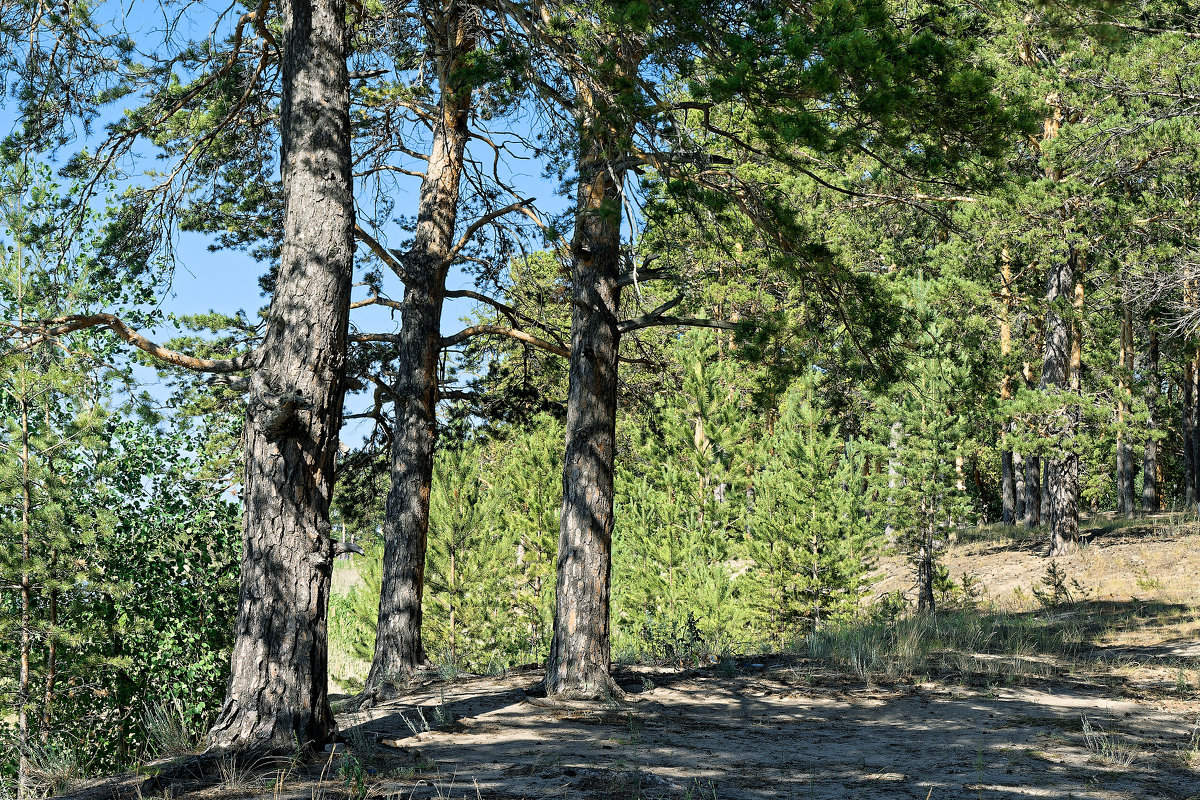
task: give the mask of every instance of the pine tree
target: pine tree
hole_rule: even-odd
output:
[[[753,513],[747,536],[747,549],[757,571],[756,600],[766,631],[780,645],[856,608],[863,587],[875,531],[868,518],[862,483],[863,455],[851,442],[844,442],[836,426],[830,426],[816,403],[816,379],[810,378],[800,382],[785,395],[778,420],[760,445],[760,465],[754,480]]]

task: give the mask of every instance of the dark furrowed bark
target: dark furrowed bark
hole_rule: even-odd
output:
[[[1025,457],[1025,518],[1027,528],[1034,528],[1041,524],[1042,518],[1041,488],[1042,484],[1041,469],[1041,460],[1039,456],[1031,454]]]
[[[620,248],[619,186],[613,176],[620,174],[597,156],[581,165],[572,268],[573,303],[566,444],[563,478],[564,493],[560,525],[553,641],[547,665],[546,692],[560,697],[597,698],[620,693],[610,676],[609,603],[614,500],[613,483],[617,391]]]
[[[437,367],[440,348],[440,325],[449,257],[454,244],[470,102],[470,89],[444,93],[441,117],[435,131],[428,165],[421,189],[415,240],[405,260],[409,277],[401,309],[402,323],[397,350],[397,377],[393,389],[396,400],[396,419],[391,451],[391,483],[385,509],[382,584],[374,657],[362,697],[365,703],[395,692],[426,659],[421,636],[423,586],[430,497],[437,432],[436,411]],[[446,29],[455,37],[441,58],[442,86],[449,86],[457,55],[474,47],[462,33],[461,8],[456,6]]]
[[[343,377],[354,247],[344,0],[283,0],[282,177],[285,199],[281,261],[258,365],[251,377],[245,434],[245,506],[242,575],[231,676],[225,704],[207,739],[213,749],[291,751],[296,747],[321,748],[335,736],[336,726],[327,696],[326,619],[333,551],[328,519],[344,394]]]

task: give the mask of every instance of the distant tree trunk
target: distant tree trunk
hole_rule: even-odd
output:
[[[333,555],[329,509],[341,423],[354,245],[354,205],[352,188],[345,0],[282,0],[282,181],[284,201],[281,259],[258,362],[251,376],[245,431],[244,535],[240,593],[230,676],[225,704],[208,737],[212,749],[290,751],[298,747],[321,749],[337,731],[327,695],[327,611]]]
[[[1142,503],[1143,511],[1156,513],[1159,509],[1159,500],[1157,488],[1157,443],[1152,434],[1155,428],[1158,413],[1157,406],[1161,378],[1159,372],[1159,345],[1155,319],[1150,318],[1149,334],[1146,400],[1148,412],[1147,429],[1150,434],[1146,439],[1143,466],[1143,480]]]
[[[21,628],[19,650],[19,672],[16,697],[18,721],[18,771],[17,792],[18,800],[23,800],[32,795],[29,752],[32,741],[29,709],[31,698],[32,678],[31,674],[33,587],[30,571],[32,563],[32,499],[30,466],[31,446],[29,407],[22,373],[21,395],[18,400],[20,410],[21,452],[20,460],[21,464],[21,557],[20,602]]]
[[[1083,255],[1072,247],[1067,258],[1061,259],[1048,271],[1046,292],[1047,308],[1041,388],[1060,392],[1070,389],[1075,377],[1074,372],[1078,344],[1071,312],[1063,306],[1070,302],[1073,286],[1081,296],[1081,284],[1077,284]],[[1057,455],[1047,463],[1046,484],[1049,502],[1045,513],[1051,530],[1050,555],[1057,556],[1067,551],[1078,538],[1078,455],[1073,450],[1076,425],[1076,412],[1070,404],[1065,404],[1059,415],[1056,433],[1058,438]]]
[[[898,420],[889,426],[889,437],[887,466],[889,497],[888,502],[889,510],[884,532],[886,541],[890,543],[894,540],[895,534],[894,521],[894,496],[899,480],[899,476],[897,467],[899,456],[899,450],[903,436],[902,424]]]
[[[1190,400],[1187,404],[1190,423],[1192,494],[1191,499],[1188,505],[1189,510],[1195,510],[1196,505],[1200,502],[1200,412],[1200,365],[1200,348],[1196,348],[1190,364],[1188,385]]]
[[[1012,396],[1012,377],[1008,364],[1012,350],[1010,317],[1012,301],[1011,283],[1012,279],[1011,259],[1007,248],[1003,248],[1001,259],[1001,301],[999,334],[1001,366],[1002,374],[999,393],[1003,417],[1007,417],[1005,406]],[[1002,524],[1008,526],[1016,524],[1017,519],[1016,476],[1014,470],[1014,458],[1011,448],[1001,447],[1001,488]],[[1004,422],[1001,426],[1001,434],[1011,430],[1011,424]]]
[[[918,611],[922,613],[933,613],[935,609],[935,600],[933,588],[934,570],[934,534],[933,509],[926,507],[926,500],[921,500],[923,524],[922,538],[917,555],[918,577]]]
[[[1013,452],[1014,489],[1014,514],[1016,519],[1023,523],[1027,518],[1028,509],[1026,495],[1025,458],[1018,452]]]
[[[1190,357],[1184,364],[1181,392],[1181,410],[1184,457],[1184,502],[1189,509],[1196,503],[1196,477],[1194,447],[1195,412],[1193,400],[1193,381],[1194,365]]]
[[[1006,449],[1001,451],[1001,479],[1002,523],[1007,526],[1015,525],[1018,518],[1017,484],[1014,463],[1014,454],[1012,450]]]
[[[578,198],[572,254],[572,326],[566,444],[563,477],[563,499],[558,550],[554,631],[547,666],[546,693],[566,697],[595,698],[619,692],[609,674],[610,658],[609,615],[617,377],[619,337],[620,199],[622,171],[604,158],[604,148],[594,124],[580,125],[580,143],[586,150],[580,164]]]
[[[438,358],[441,349],[440,326],[450,254],[454,245],[471,97],[470,88],[454,91],[454,75],[462,55],[475,47],[467,35],[461,7],[455,3],[446,18],[448,40],[438,58],[439,76],[443,90],[440,116],[433,132],[433,142],[420,194],[415,238],[404,262],[408,275],[401,312],[402,322],[396,354],[397,374],[393,390],[396,401],[396,417],[391,443],[391,481],[385,509],[381,592],[375,650],[362,697],[367,700],[394,693],[406,677],[426,661],[421,635],[425,558],[429,519],[429,506],[437,432],[436,403]]]
[[[1125,517],[1131,518],[1136,514],[1135,487],[1135,458],[1128,436],[1123,429],[1126,407],[1125,398],[1130,390],[1133,365],[1133,345],[1132,310],[1126,305],[1122,312],[1119,364],[1120,369],[1118,411],[1118,464],[1120,500],[1119,506]]]

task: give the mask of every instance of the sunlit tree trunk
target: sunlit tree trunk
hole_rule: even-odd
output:
[[[374,653],[363,697],[393,693],[412,672],[427,661],[421,636],[425,559],[429,520],[429,507],[437,429],[436,411],[438,358],[441,349],[440,326],[447,277],[457,221],[471,97],[470,89],[455,90],[454,72],[458,69],[461,56],[473,48],[461,6],[455,3],[443,19],[447,39],[438,55],[441,106],[419,199],[415,238],[404,262],[408,275],[401,312],[402,323],[397,347],[395,384],[396,414],[391,446],[391,482],[385,508],[381,593]]]
[[[566,445],[563,475],[563,499],[558,550],[554,630],[546,673],[546,693],[568,697],[597,698],[619,691],[610,677],[609,603],[614,499],[613,490],[619,332],[620,213],[621,169],[608,163],[596,119],[580,125],[581,162],[574,238],[572,244],[572,317]]]
[[[345,0],[282,0],[282,181],[284,205],[280,263],[257,365],[251,377],[245,429],[244,537],[241,582],[230,678],[225,703],[208,739],[213,749],[292,751],[297,747],[321,748],[334,737],[336,726],[327,696],[327,612],[333,556],[329,508],[341,424],[354,244],[354,208],[352,188]]]

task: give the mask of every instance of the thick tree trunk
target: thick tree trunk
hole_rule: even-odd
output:
[[[547,666],[546,693],[575,698],[597,698],[620,692],[610,678],[609,601],[614,499],[613,488],[619,334],[620,202],[620,170],[609,165],[599,154],[601,143],[589,144],[595,134],[582,125],[581,147],[592,148],[580,165],[578,203],[572,247],[572,279],[573,305],[562,507],[558,553],[554,631]]]
[[[441,110],[420,195],[415,239],[404,263],[408,272],[397,351],[397,376],[393,389],[396,400],[396,416],[391,445],[391,483],[385,507],[382,583],[374,656],[362,697],[370,699],[391,694],[405,683],[408,676],[426,661],[421,634],[423,589],[430,497],[437,432],[436,405],[438,359],[441,347],[440,323],[450,254],[453,249],[468,123],[470,89],[455,91],[444,89]],[[459,55],[474,47],[465,36],[461,14],[454,14],[448,21],[449,40],[439,58],[441,86],[450,87]]]
[[[1028,528],[1033,528],[1042,524],[1042,488],[1043,482],[1040,456],[1035,455],[1027,455],[1025,459],[1026,511],[1026,524]]]
[[[336,726],[328,700],[326,617],[334,548],[328,514],[341,423],[354,245],[345,0],[281,0],[283,97],[281,120],[284,209],[281,260],[258,363],[252,375],[245,430],[245,503],[242,575],[231,676],[224,706],[208,738],[212,749],[291,751],[296,747],[321,748],[334,737]]]
[[[1081,254],[1072,249],[1067,258],[1061,260],[1047,273],[1045,343],[1041,387],[1045,390],[1063,391],[1071,388],[1076,341],[1070,311],[1065,307],[1070,301],[1080,268]],[[1078,539],[1078,456],[1073,451],[1076,422],[1074,409],[1068,405],[1058,415],[1056,429],[1058,454],[1048,460],[1046,471],[1047,505],[1045,512],[1051,534],[1050,553],[1055,556],[1064,553]]]
[[[1150,319],[1149,335],[1146,401],[1148,412],[1147,428],[1149,433],[1146,440],[1143,464],[1143,476],[1142,509],[1147,512],[1157,512],[1159,508],[1159,500],[1157,486],[1157,442],[1153,436],[1158,412],[1157,406],[1160,387],[1158,334],[1156,328],[1156,320]]]

